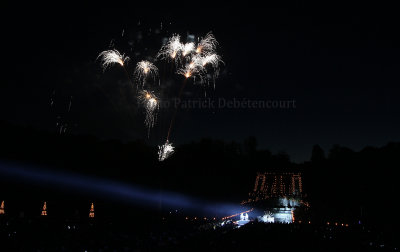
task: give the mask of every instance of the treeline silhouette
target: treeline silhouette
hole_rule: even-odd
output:
[[[267,150],[259,150],[255,137],[250,137],[241,143],[206,139],[177,146],[175,154],[162,163],[157,161],[157,147],[147,145],[144,139],[125,143],[115,140],[104,141],[92,136],[61,135],[18,126],[0,121],[0,159],[44,166],[54,170],[64,170],[137,184],[162,190],[170,190],[210,200],[220,200],[238,202],[247,198],[249,193],[253,188],[256,173],[273,170],[284,171],[299,171],[303,173],[303,186],[306,200],[310,202],[312,221],[368,222],[385,227],[398,224],[394,206],[398,195],[396,170],[400,167],[400,143],[390,143],[381,148],[367,147],[358,152],[336,145],[326,154],[317,144],[313,149],[310,161],[300,164],[291,163],[289,156],[284,152],[273,154]],[[11,198],[15,195],[26,195],[14,182],[0,179],[0,188],[4,197]],[[29,187],[30,194],[45,194],[50,192],[41,189],[33,190]],[[55,195],[67,195],[51,191]]]

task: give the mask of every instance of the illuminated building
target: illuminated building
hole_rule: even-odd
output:
[[[249,199],[241,204],[245,205],[249,205],[259,209],[263,209],[266,213],[264,215],[258,217],[259,220],[265,222],[273,222],[290,223],[294,222],[295,216],[295,209],[304,203],[302,199],[303,195],[302,180],[301,173],[295,172],[267,172],[263,173],[257,173],[253,191],[249,193]]]
[[[47,205],[45,201],[42,208],[41,216],[42,215],[43,216],[47,216]]]
[[[250,197],[252,201],[256,201],[269,198],[282,197],[289,197],[287,198],[296,197],[302,197],[302,179],[300,173],[287,173],[267,172],[264,173],[258,173],[256,178],[254,190],[250,193]]]
[[[89,218],[94,218],[94,203],[91,203],[91,206],[89,214]]]
[[[5,214],[4,203],[4,201],[2,201],[0,207],[0,214]]]

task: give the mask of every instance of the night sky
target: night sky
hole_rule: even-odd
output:
[[[293,161],[300,162],[309,159],[313,144],[319,144],[327,151],[335,143],[359,150],[367,145],[381,146],[391,141],[400,141],[399,62],[400,57],[398,23],[398,16],[383,9],[356,10],[323,8],[317,10],[306,6],[294,4],[285,8],[253,9],[247,7],[231,9],[145,9],[114,6],[111,1],[107,7],[93,9],[89,6],[66,7],[32,6],[32,8],[6,5],[2,18],[3,62],[0,91],[0,120],[56,132],[56,121],[68,124],[68,134],[90,134],[105,139],[116,138],[126,141],[146,137],[142,112],[133,105],[135,97],[123,72],[117,67],[103,73],[99,63],[95,61],[99,52],[108,49],[112,39],[116,48],[130,55],[134,62],[155,54],[162,45],[161,37],[179,33],[185,41],[187,33],[202,37],[211,30],[220,44],[218,50],[224,61],[215,89],[187,84],[183,98],[192,99],[203,99],[205,90],[209,99],[296,100],[296,109],[199,109],[179,111],[171,138],[172,142],[180,144],[206,137],[232,141],[241,141],[250,136],[256,136],[260,148],[270,149],[273,153],[286,150]],[[160,144],[164,141],[172,110],[161,111],[158,122],[147,141],[151,144]],[[71,112],[66,112],[72,95]]]

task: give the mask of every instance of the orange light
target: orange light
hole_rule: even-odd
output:
[[[4,201],[2,201],[0,207],[0,214],[5,214],[5,210],[4,207],[5,209],[4,205]]]
[[[91,203],[91,207],[89,213],[89,218],[94,218],[94,203]]]
[[[45,201],[44,203],[41,214],[43,216],[47,216],[47,205]]]

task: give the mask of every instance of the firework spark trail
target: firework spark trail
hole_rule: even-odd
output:
[[[158,68],[152,63],[148,61],[141,61],[137,63],[134,74],[135,78],[139,84],[140,82],[143,88],[147,77],[153,78],[153,80],[154,82],[158,75]]]
[[[145,90],[141,90],[138,97],[140,103],[144,105],[146,113],[145,120],[145,125],[147,126],[148,130],[148,135],[149,137],[150,129],[154,126],[159,106],[158,98],[155,96],[153,92]]]
[[[161,48],[156,57],[157,58],[171,60],[171,59],[175,61],[176,64],[180,61],[180,57],[179,57],[184,47],[184,46],[180,41],[180,36],[178,35],[173,35],[172,37],[168,39],[167,43]]]
[[[205,70],[209,64],[213,69],[212,76],[211,80],[212,78],[214,85],[214,90],[215,88],[215,80],[219,75],[219,65],[220,63],[224,64],[220,56],[214,53],[212,54],[208,54],[204,56],[202,60],[202,64]],[[206,79],[209,80],[209,78]]]
[[[196,76],[200,78],[200,83],[203,83],[203,79],[207,79],[207,74],[208,72],[206,67],[211,66],[213,70],[213,74],[212,75],[214,80],[219,74],[219,64],[223,62],[220,56],[215,53],[205,53],[203,54],[197,54],[191,57],[190,61],[191,62],[185,65],[187,66],[181,68],[177,70],[177,73],[182,75],[186,77],[187,78],[193,77],[195,78]]]
[[[214,68],[214,70],[218,69],[219,68],[219,64],[220,62],[223,63],[220,56],[214,53],[212,54],[208,54],[203,57],[201,62],[203,66],[210,65]]]
[[[182,56],[186,56],[190,54],[191,52],[195,51],[195,47],[194,43],[190,42],[191,43],[187,43],[182,46]]]
[[[71,95],[68,108],[68,112],[70,112],[72,104],[72,98],[73,98]]]
[[[205,37],[201,39],[197,46],[196,51],[196,53],[200,54],[207,53],[212,53],[215,51],[218,44],[218,43],[214,36],[210,31]]]
[[[167,140],[164,145],[162,145],[158,147],[159,149],[158,154],[160,163],[162,161],[163,161],[173,154],[174,151],[174,147],[170,144],[168,140]]]
[[[195,55],[191,58],[190,63],[186,64],[186,66],[181,68],[177,70],[177,73],[182,75],[186,77],[187,78],[198,76],[199,76],[202,78],[206,74],[204,65],[205,66],[204,62],[205,58],[199,55]]]
[[[119,64],[122,66],[124,66],[126,62],[130,59],[129,57],[124,55],[125,54],[120,54],[117,50],[113,49],[114,50],[107,50],[102,52],[98,55],[97,59],[100,58],[103,70],[104,71],[110,66],[114,64]]]

